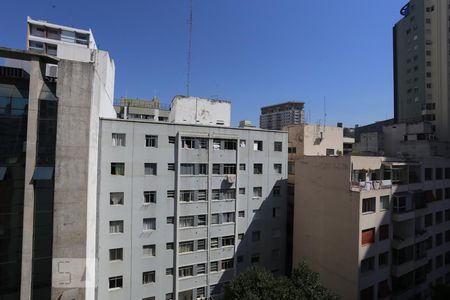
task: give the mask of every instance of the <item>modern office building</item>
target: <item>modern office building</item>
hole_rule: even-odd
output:
[[[115,119],[102,119],[100,132],[98,218],[98,299],[177,299],[220,299],[225,283],[254,263],[264,266],[276,274],[284,274],[286,246],[287,140],[287,133],[250,128],[232,128],[219,125],[202,125]],[[195,117],[195,111],[172,105],[172,113],[187,120]]]
[[[284,103],[263,107],[261,108],[260,123],[260,128],[274,130],[281,130],[285,126],[296,124],[300,124],[304,123],[304,102],[299,102],[292,101]]]
[[[436,137],[442,141],[450,141],[450,109],[449,80],[449,58],[450,54],[448,22],[450,14],[450,0],[412,0],[400,10],[403,17],[394,27],[394,96],[395,102],[394,111],[396,123],[426,121],[431,123]]]
[[[58,45],[57,53],[32,49],[26,51],[0,48],[0,55],[4,60],[4,64],[0,69],[0,121],[1,127],[0,142],[1,146],[0,173],[1,206],[0,231],[1,248],[0,263],[0,299],[95,299],[96,221],[98,137],[100,117],[116,117],[113,107],[114,83],[114,64],[107,52],[91,47],[93,38],[90,33],[87,45],[80,46],[76,40],[72,44],[65,40]],[[35,22],[29,19],[28,47],[41,31],[33,27],[45,23],[44,33],[60,29],[62,37],[66,34],[64,27],[42,22]],[[54,35],[48,38],[58,40]],[[82,30],[70,29],[78,32]]]

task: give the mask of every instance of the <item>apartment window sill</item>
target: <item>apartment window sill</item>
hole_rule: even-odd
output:
[[[107,290],[109,291],[115,291],[123,289],[120,287],[116,288],[111,288]]]

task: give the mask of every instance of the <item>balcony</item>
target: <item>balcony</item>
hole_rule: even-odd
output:
[[[375,180],[371,181],[362,181],[356,182],[358,181],[352,181],[351,184],[350,190],[355,192],[366,191],[376,190],[389,189],[392,187],[392,181],[390,180]]]

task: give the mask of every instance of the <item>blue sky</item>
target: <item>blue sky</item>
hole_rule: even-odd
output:
[[[307,115],[312,123],[323,119],[324,96],[326,98],[327,124],[333,125],[340,120],[346,125],[365,124],[393,116],[392,27],[401,17],[398,10],[408,1],[392,0],[366,1],[362,0],[193,0],[193,29],[191,95],[231,100],[233,125],[243,118],[258,123],[260,107],[289,100],[305,101]],[[116,64],[116,82],[115,97],[125,96],[149,99],[156,95],[166,104],[176,95],[185,94],[186,76],[188,0],[130,0],[126,1],[64,0],[15,0],[2,3],[2,17],[0,21],[0,46],[25,49],[26,29],[26,16],[75,27],[92,29],[99,48],[109,51]]]

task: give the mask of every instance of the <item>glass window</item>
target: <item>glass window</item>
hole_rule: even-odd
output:
[[[362,213],[375,212],[375,203],[376,198],[374,197],[370,198],[367,198],[363,199],[362,206]]]
[[[189,227],[194,227],[194,216],[182,216],[180,217],[179,218],[180,224],[180,228]]]
[[[123,260],[123,248],[117,248],[113,249],[109,249],[109,259],[110,261]]]
[[[157,175],[157,164],[155,163],[145,163],[144,166],[144,175]]]
[[[124,231],[123,221],[121,220],[117,220],[115,221],[111,221],[109,222],[110,232],[112,234],[119,233],[123,233]]]
[[[218,238],[211,238],[211,239],[210,247],[213,248],[218,248],[219,246],[219,242]]]
[[[276,196],[280,196],[281,194],[281,187],[279,186],[274,186],[273,189],[273,195]]]
[[[387,266],[389,263],[389,252],[384,252],[380,254],[379,255],[379,264],[380,268],[382,266]]]
[[[154,218],[144,218],[143,221],[143,229],[144,231],[155,230],[156,228],[156,219]]]
[[[125,147],[126,145],[126,135],[122,133],[112,133],[112,146],[117,147]]]
[[[222,237],[222,246],[233,246],[235,241],[234,236],[225,236],[227,237]]]
[[[374,257],[370,257],[361,261],[361,273],[364,273],[375,270],[374,269],[374,261],[375,261]]]
[[[155,256],[156,248],[154,244],[151,244],[147,245],[143,245],[143,256],[146,257],[151,257]]]
[[[193,252],[194,250],[194,241],[187,241],[185,242],[180,242],[179,245],[179,253]]]
[[[117,276],[113,277],[110,277],[109,280],[109,289],[113,289],[122,288],[123,286],[123,276]]]
[[[263,174],[263,165],[258,163],[259,164],[254,164],[254,174]]]
[[[239,166],[239,170],[241,171],[245,171],[246,169],[246,165],[243,163],[242,162]]]
[[[221,265],[221,269],[224,270],[232,269],[233,267],[233,259],[229,259],[225,260],[222,260]]]
[[[146,135],[145,138],[145,147],[150,147],[157,148],[158,146],[158,136],[154,135]]]
[[[206,215],[198,215],[197,217],[198,219],[197,226],[206,226],[207,224],[207,219]]]
[[[111,165],[111,175],[119,175],[124,176],[125,168],[125,163],[116,162],[112,162]]]
[[[211,217],[211,223],[212,225],[217,224],[219,224],[219,214],[212,214]]]
[[[200,239],[202,240],[198,240],[197,243],[197,250],[206,250],[206,239]]]
[[[210,265],[210,271],[213,272],[217,272],[218,270],[218,263],[216,260],[215,262],[211,262]]]
[[[278,174],[281,174],[282,172],[282,164],[274,164],[274,172]]]
[[[124,203],[124,193],[122,192],[111,192],[110,195],[110,205],[123,205]]]
[[[261,141],[256,140],[254,141],[253,150],[256,151],[263,151],[263,142]]]
[[[241,195],[245,195],[245,188],[239,188],[239,194]]]
[[[254,187],[253,190],[253,197],[261,197],[262,195],[262,187]]]
[[[144,194],[144,202],[145,204],[152,203],[156,203],[156,191],[144,191],[143,196]]]
[[[274,142],[274,151],[281,152],[282,150],[282,142]]]
[[[198,264],[196,267],[196,271],[197,275],[202,274],[206,274],[206,264],[202,263],[203,264]],[[197,295],[197,299],[199,297],[198,293]]]
[[[146,271],[148,272],[143,272],[142,277],[142,282],[143,284],[154,283],[155,281],[155,271]]]
[[[389,195],[385,195],[387,196],[381,196],[380,199],[380,209],[383,210],[389,210]]]

